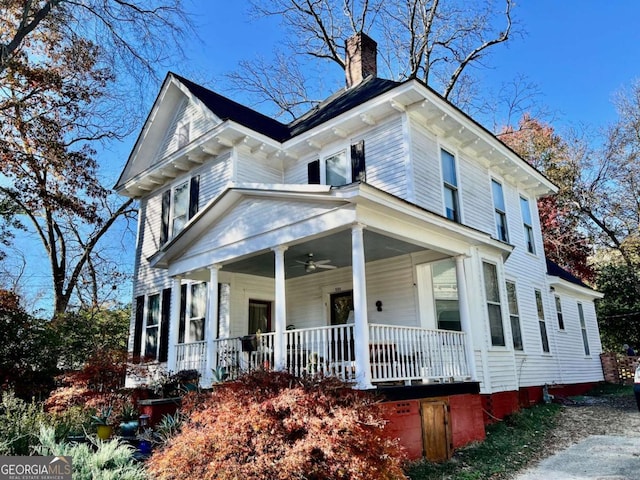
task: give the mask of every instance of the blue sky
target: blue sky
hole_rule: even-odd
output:
[[[540,92],[538,99],[552,114],[556,128],[582,124],[598,128],[615,120],[615,111],[611,101],[613,94],[640,77],[640,30],[636,25],[640,15],[640,2],[633,0],[614,0],[608,3],[592,0],[524,0],[516,6],[515,17],[526,34],[521,38],[516,38],[507,46],[498,46],[486,63],[487,67],[476,72],[490,86],[496,87],[522,74],[538,85]],[[249,22],[246,13],[246,2],[213,1],[191,3],[201,42],[186,42],[187,59],[177,58],[170,69],[225,93],[221,75],[235,68],[240,60],[253,58],[256,54],[269,57],[281,35],[277,19]],[[138,132],[125,141],[100,154],[108,185],[113,184],[126,160]],[[26,277],[32,286],[45,292],[49,274],[30,267]],[[133,247],[120,254],[122,264],[130,269],[133,262]],[[48,295],[29,306],[48,310],[51,300]],[[130,301],[130,285],[122,285],[119,292],[125,301]],[[246,99],[235,93],[228,96],[245,104]],[[122,251],[118,238],[112,241],[116,250]],[[133,246],[135,239],[127,237],[127,243]]]

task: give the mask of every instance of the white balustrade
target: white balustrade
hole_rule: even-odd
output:
[[[461,381],[470,380],[470,370],[465,348],[465,334],[461,332],[386,325],[369,324],[369,346],[371,375],[374,382],[418,380],[432,382]],[[289,330],[285,332],[286,370],[297,376],[310,375],[334,376],[346,382],[355,382],[354,325],[339,325]],[[274,369],[274,332],[252,336],[213,340],[214,381],[234,380],[240,373],[260,369]],[[177,369],[197,369],[204,376],[207,342],[195,342],[176,345]]]

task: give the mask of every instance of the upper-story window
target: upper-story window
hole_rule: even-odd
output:
[[[504,199],[502,184],[492,179],[492,189],[494,206],[497,237],[500,241],[508,242],[508,235],[506,217],[506,209]]]
[[[352,144],[350,148],[333,152],[309,163],[308,166],[308,184],[321,184],[335,186],[340,186],[359,181],[366,182],[366,172],[364,148],[364,140],[357,143]]]
[[[183,229],[186,224],[198,211],[199,183],[199,176],[194,176],[190,180],[182,182],[163,192],[162,199],[162,219],[160,239],[160,243],[163,244],[168,240],[176,235]]]
[[[176,132],[176,149],[178,150],[182,148],[188,144],[190,140],[190,127],[189,123],[182,123],[177,126]]]
[[[487,305],[491,338],[492,346],[505,346],[505,342],[500,294],[497,269],[496,265],[488,262],[483,262],[483,269],[485,288],[485,297]]]
[[[522,216],[524,230],[525,242],[527,249],[529,253],[535,254],[535,244],[534,239],[532,218],[530,209],[529,200],[523,197],[520,197],[521,212]]]
[[[460,222],[459,198],[455,157],[451,153],[441,148],[441,159],[443,183],[443,187],[445,214],[446,217],[457,222]]]

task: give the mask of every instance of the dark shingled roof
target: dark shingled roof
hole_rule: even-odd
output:
[[[547,271],[548,275],[555,276],[574,284],[587,288],[592,289],[577,277],[565,270],[554,262],[546,258]]]
[[[229,99],[178,75],[173,73],[176,78],[188,88],[190,92],[206,105],[212,112],[223,120],[231,120],[255,131],[281,142],[287,140],[339,115],[399,85],[398,82],[373,77],[369,77],[355,87],[341,90],[330,97],[297,119],[287,125],[281,123],[254,110]]]
[[[178,80],[188,88],[190,92],[206,105],[212,112],[223,120],[231,120],[235,122],[278,141],[282,141],[289,138],[289,130],[287,126],[275,120],[199,85],[178,75],[173,74]]]

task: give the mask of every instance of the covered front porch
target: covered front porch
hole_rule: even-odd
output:
[[[394,382],[409,384],[415,381],[426,383],[436,382],[440,383],[472,380],[467,355],[466,334],[462,332],[387,325],[369,324],[369,365],[371,382],[375,384]],[[354,325],[337,325],[322,327],[286,330],[284,343],[286,352],[285,370],[295,375],[334,376],[343,381],[352,383],[356,381],[356,371]],[[231,380],[244,372],[261,369],[271,370],[275,367],[274,346],[275,332],[252,335],[180,344],[176,345],[176,370],[196,369],[203,379],[209,377],[207,370],[208,347],[212,349],[210,357],[214,360],[210,367],[215,372],[213,381]]]
[[[467,282],[475,286],[473,251],[477,244],[499,256],[509,252],[508,248],[487,236],[360,183],[337,189],[321,186],[297,187],[296,191],[250,188],[233,188],[199,212],[190,224],[152,259],[152,267],[166,268],[173,279],[169,333],[168,370],[196,369],[201,372],[203,386],[255,369],[287,370],[294,374],[335,376],[363,390],[384,383],[475,381],[475,365]],[[206,314],[195,314],[193,298],[184,298],[185,286],[197,281],[206,291],[206,304],[195,309]],[[252,311],[260,307],[264,320],[258,329]]]

